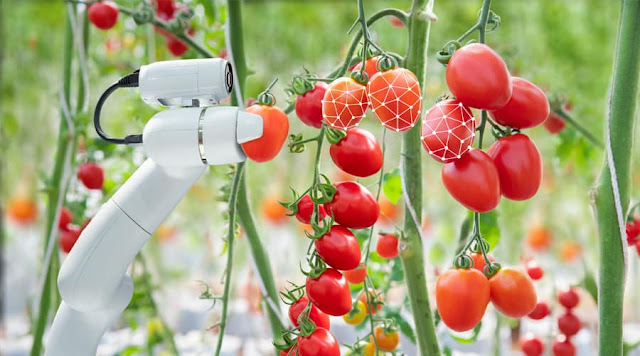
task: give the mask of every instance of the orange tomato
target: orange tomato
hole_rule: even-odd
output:
[[[367,297],[365,293],[361,293],[360,297],[358,299],[364,303],[367,307],[367,313],[370,314],[375,315],[378,311],[382,309],[382,305],[383,305],[380,295],[376,295],[376,293],[370,290],[366,292],[369,294],[369,298],[368,298]],[[368,305],[368,300],[369,299],[373,300],[372,301],[374,305],[373,307]]]
[[[581,246],[577,242],[573,241],[562,241],[559,248],[559,253],[562,261],[569,263],[569,262],[573,262],[576,258],[580,256],[581,252]]]
[[[537,225],[530,228],[528,232],[526,241],[528,246],[534,250],[543,251],[547,250],[550,247],[553,236],[549,229],[541,225]]]
[[[167,242],[171,240],[175,237],[176,233],[176,228],[172,226],[165,224],[161,224],[156,231],[154,235],[157,237],[160,242]]]
[[[286,113],[281,109],[275,106],[261,105],[252,105],[244,111],[261,116],[263,120],[263,132],[262,137],[242,144],[241,145],[247,157],[256,162],[266,162],[275,158],[280,151],[287,137],[289,129],[289,122]]]
[[[378,346],[382,350],[389,351],[393,351],[397,346],[399,342],[399,333],[396,331],[389,331],[377,325],[374,330],[375,343],[372,339],[371,343]]]
[[[380,56],[376,56],[366,60],[365,65],[365,70],[364,70],[368,75],[370,80],[378,71],[377,68],[377,64],[380,58]],[[351,71],[354,72],[360,71],[362,67],[362,61],[360,61],[353,67],[352,67]]]
[[[484,273],[484,267],[486,266],[486,262],[483,257],[482,253],[476,253],[472,252],[468,254],[472,259],[474,263],[474,264],[473,268],[478,270],[479,271]],[[487,256],[491,262],[495,262],[495,258],[491,255],[487,255]]]
[[[401,209],[400,205],[395,204],[391,203],[387,198],[381,197],[378,202],[380,209],[379,221],[388,224],[392,224],[397,221],[401,213]]]
[[[345,278],[349,283],[354,284],[358,284],[363,283],[366,278],[367,271],[365,265],[361,263],[359,266],[354,269],[350,270],[346,270],[342,272]]]
[[[7,205],[7,209],[6,213],[9,219],[14,222],[21,225],[29,225],[35,222],[38,214],[38,209],[37,205],[35,201],[29,197],[25,195],[15,195],[9,199]]]
[[[537,294],[531,279],[523,272],[510,268],[502,268],[498,273],[489,279],[491,300],[497,310],[507,316],[515,318],[520,318],[526,316],[534,310],[537,303]]]
[[[279,203],[277,198],[273,197],[268,197],[263,200],[261,207],[262,213],[265,218],[270,222],[274,224],[278,224],[282,223],[286,221],[287,217],[288,210]]]
[[[459,332],[471,330],[480,322],[484,315],[485,311],[490,299],[490,289],[489,282],[484,274],[473,268],[471,269],[451,269],[440,275],[438,278],[436,286],[436,302],[438,310],[443,322],[451,329]]]

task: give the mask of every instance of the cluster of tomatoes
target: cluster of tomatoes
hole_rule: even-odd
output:
[[[118,19],[119,11],[118,5],[111,1],[107,0],[92,2],[88,9],[88,17],[91,23],[97,28],[103,30],[108,30],[112,28],[116,25]],[[190,14],[190,9],[185,5],[181,3],[175,3],[174,0],[154,0],[152,5],[155,9],[155,15],[159,20],[167,23],[177,20],[180,14]],[[179,57],[183,55],[188,50],[188,46],[182,41],[172,34],[160,28],[156,27],[157,32],[164,36],[166,45],[168,49],[174,56]],[[187,25],[187,34],[191,36],[194,34],[194,30]]]
[[[560,334],[554,341],[552,348],[554,356],[575,356],[576,352],[576,347],[571,341],[571,337],[578,333],[582,326],[580,319],[571,310],[579,304],[579,296],[574,288],[570,288],[558,294],[558,301],[565,309],[565,313],[558,317],[557,323]]]
[[[531,128],[543,123],[549,116],[550,110],[548,101],[543,91],[527,80],[510,75],[505,63],[500,56],[485,44],[473,43],[456,50],[451,57],[446,68],[446,82],[455,98],[439,102],[426,113],[423,121],[421,134],[423,146],[429,155],[436,160],[443,163],[442,178],[445,187],[454,198],[468,209],[479,213],[494,210],[502,197],[518,201],[528,199],[535,195],[540,185],[542,176],[542,163],[539,151],[533,141],[519,130]],[[486,152],[472,147],[476,134],[476,123],[471,108],[486,110],[490,117],[483,117],[482,125],[490,124],[499,138]]]

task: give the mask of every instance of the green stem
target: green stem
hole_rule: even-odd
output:
[[[423,251],[423,243],[420,236],[420,227],[414,220],[408,209],[413,209],[417,219],[421,219],[422,209],[422,177],[420,127],[416,126],[404,134],[402,142],[402,157],[404,189],[407,197],[404,227],[405,239],[401,241],[400,255],[405,274],[409,300],[415,326],[417,344],[421,355],[439,355],[440,351],[437,338],[428,294]],[[430,27],[430,22],[420,18],[420,13],[426,9],[428,0],[413,0],[411,13],[409,19],[409,45],[404,66],[414,73],[424,88],[426,68],[426,56]]]
[[[558,115],[561,119],[568,123],[572,126],[589,141],[595,146],[601,149],[604,149],[604,146],[602,142],[592,134],[592,133],[579,123],[565,111],[561,109],[557,110],[554,110],[554,113]]]
[[[599,355],[622,355],[623,349],[622,342],[623,302],[625,275],[626,271],[625,264],[626,246],[623,242],[624,235],[624,218],[629,202],[631,150],[633,141],[634,121],[637,101],[640,58],[640,0],[622,0],[620,20],[612,81],[609,97],[609,107],[606,128],[606,148],[604,166],[594,196],[600,240],[599,301]]]
[[[228,206],[229,211],[228,222],[229,226],[227,236],[227,261],[225,273],[225,282],[222,300],[222,311],[221,318],[218,324],[219,326],[219,333],[217,341],[215,355],[219,355],[221,350],[226,325],[230,292],[233,263],[233,251],[236,228],[236,203],[240,181],[243,175],[244,165],[237,165],[237,170],[234,176]]]

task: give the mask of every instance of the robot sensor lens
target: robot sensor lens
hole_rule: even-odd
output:
[[[233,88],[233,75],[232,68],[229,62],[226,66],[225,77],[225,84],[227,92],[227,93],[231,93],[231,92]]]

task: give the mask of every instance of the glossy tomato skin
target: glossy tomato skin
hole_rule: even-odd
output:
[[[528,333],[523,337],[519,340],[520,347],[523,352],[525,356],[541,356],[544,352],[545,346],[542,340],[538,337],[532,334]]]
[[[296,114],[303,123],[309,126],[321,129],[323,120],[322,113],[322,100],[328,87],[328,84],[320,81],[316,83],[313,89],[297,97],[295,107]]]
[[[306,284],[306,294],[309,299],[315,305],[322,311],[327,314],[335,316],[341,316],[349,312],[352,306],[352,301],[348,283],[341,273],[334,269],[329,268],[315,279],[307,277]]]
[[[59,243],[60,249],[65,253],[69,253],[74,246],[81,234],[82,230],[76,226],[69,225],[66,229],[60,232]]]
[[[321,327],[326,329],[330,329],[330,319],[328,315],[320,310],[314,305],[312,303],[309,313],[309,317],[316,325],[316,327]],[[289,308],[288,315],[291,321],[295,327],[299,326],[298,319],[300,315],[307,306],[308,301],[309,302],[308,298],[303,297],[292,304]]]
[[[322,101],[322,113],[324,122],[332,128],[342,130],[346,130],[357,126],[364,117],[369,104],[365,86],[348,77],[341,77],[329,84]]]
[[[311,218],[313,211],[313,202],[307,193],[298,203],[297,209],[298,208],[297,212],[295,216],[298,221],[305,224],[310,224]],[[319,218],[322,219],[326,216],[326,212],[323,205],[318,205],[318,210]]]
[[[526,316],[534,310],[537,303],[537,294],[531,280],[523,273],[517,270],[510,268],[503,268],[489,280],[491,294],[491,300],[497,310],[506,315],[513,318],[520,318]]]
[[[340,356],[340,348],[338,343],[334,336],[326,329],[322,328],[317,328],[311,335],[298,337],[297,342],[299,352],[299,356]]]
[[[496,110],[506,105],[512,94],[512,85],[511,78],[505,63],[500,56],[485,44],[473,43],[456,50],[450,59],[446,69],[446,81],[449,88],[455,97],[465,105],[484,110]]]
[[[287,116],[282,109],[275,106],[259,105],[253,105],[244,111],[261,116],[263,120],[263,133],[261,138],[240,144],[248,158],[256,162],[266,162],[275,158],[280,151],[287,137],[289,129],[289,122]]]
[[[532,83],[522,78],[512,77],[513,89],[511,97],[505,106],[496,110],[489,112],[490,116],[500,125],[507,126],[518,129],[525,129],[534,127],[540,125],[548,118],[550,111],[549,103],[544,92],[538,87]]]
[[[340,169],[349,174],[360,177],[367,177],[380,171],[383,164],[383,158],[382,151],[378,142],[374,135],[370,132],[366,130],[358,128],[348,129],[346,136],[337,143],[330,146],[330,155],[333,161]]]
[[[398,239],[395,235],[391,234],[380,234],[377,241],[376,248],[376,252],[382,257],[387,259],[391,259],[398,256]]]
[[[572,343],[570,339],[563,336],[557,337],[552,346],[552,351],[554,356],[576,356],[576,346]]]
[[[357,325],[361,323],[365,319],[367,315],[366,304],[359,300],[357,300],[355,305],[353,309],[343,316],[343,320],[350,325]]]
[[[500,187],[502,195],[509,199],[519,201],[528,199],[534,196],[537,192],[540,186],[542,179],[542,160],[539,152],[535,144],[528,136],[518,133],[518,134],[501,138],[497,141],[489,148],[488,153],[491,157],[497,169],[500,180]]]
[[[483,255],[480,253],[471,252],[469,255],[472,259],[474,263],[473,268],[483,273],[484,273],[484,267],[486,266],[486,262],[484,259]],[[487,255],[489,261],[494,262],[496,261],[494,257],[490,255]]]
[[[354,269],[349,270],[345,270],[344,269],[343,274],[347,281],[351,284],[359,284],[364,282],[366,278],[367,274],[367,270],[365,265],[361,263],[359,266]]]
[[[532,260],[528,262],[527,261],[526,267],[525,265],[527,273],[532,280],[540,280],[544,275],[544,271],[540,265],[539,265],[536,261]]]
[[[358,267],[360,263],[361,253],[359,243],[351,231],[344,227],[337,225],[331,227],[329,232],[314,242],[316,250],[322,259],[331,267],[340,270],[350,270]]]
[[[102,30],[108,30],[114,27],[117,22],[118,18],[119,10],[118,6],[112,1],[100,1],[102,2],[97,2],[89,6],[88,11],[88,17],[91,23],[98,28]]]
[[[491,211],[498,205],[501,196],[499,174],[493,161],[484,151],[477,149],[472,149],[458,160],[444,164],[441,175],[444,185],[453,198],[470,210],[481,213]]]
[[[550,309],[547,303],[543,301],[539,301],[536,305],[532,312],[528,314],[528,318],[535,320],[540,320],[544,318],[550,314]]]
[[[395,350],[399,343],[399,333],[396,331],[386,332],[383,327],[377,326],[374,330],[374,335],[377,344],[380,349],[386,351],[391,351]]]
[[[566,126],[566,122],[556,114],[552,112],[544,122],[543,125],[546,130],[550,133],[553,134],[557,134],[563,130]]]
[[[568,337],[572,336],[578,333],[582,327],[580,319],[574,314],[570,311],[568,311],[559,317],[557,321],[558,325],[558,329],[559,329],[561,333]]]
[[[476,122],[471,109],[464,105],[459,100],[444,100],[439,102],[429,109],[423,118],[421,130],[421,139],[423,147],[430,156],[438,162],[445,163],[457,160],[471,148],[475,137]]]
[[[72,222],[73,218],[71,211],[64,207],[62,207],[60,211],[58,222],[58,229],[61,230],[65,230],[67,229],[69,224]]]
[[[371,193],[367,188],[356,182],[348,181],[335,184],[337,191],[332,201],[325,204],[325,209],[328,214],[332,214],[336,222],[344,227],[356,229],[361,229],[369,227],[375,224],[379,216],[379,205]]]
[[[380,58],[380,56],[375,56],[366,60],[365,67],[365,71],[368,75],[370,80],[377,72],[378,74],[377,64]],[[360,61],[350,70],[353,72],[359,72],[362,67],[362,61]]]
[[[475,269],[450,269],[439,276],[436,285],[436,302],[438,311],[443,321],[450,329],[460,332],[470,330],[474,328],[483,317],[490,298],[490,291],[489,282],[484,274]]]
[[[78,178],[87,189],[96,190],[100,190],[103,188],[104,180],[104,173],[102,168],[97,164],[93,162],[86,162],[81,165],[78,170],[77,175]]]
[[[579,301],[579,296],[573,287],[559,293],[558,298],[559,303],[563,306],[568,309],[571,309],[578,305]]]
[[[367,92],[371,108],[375,115],[385,128],[398,132],[403,132],[408,130],[415,126],[419,119],[421,111],[422,96],[419,82],[414,73],[407,69],[399,67],[378,73],[371,77],[367,84]]]

